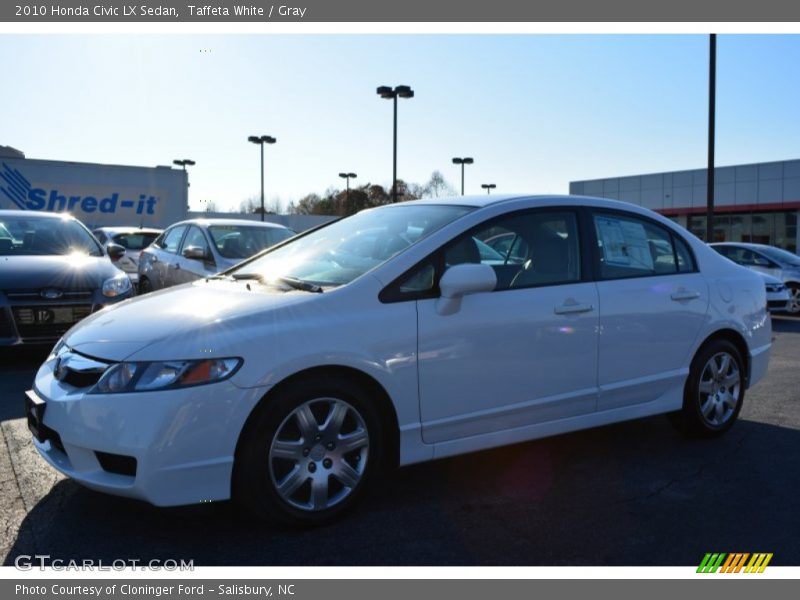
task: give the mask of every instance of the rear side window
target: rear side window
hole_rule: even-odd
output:
[[[186,228],[186,226],[180,225],[182,226],[177,226],[171,229],[166,232],[161,243],[161,247],[166,251],[172,253],[177,253],[181,239]]]
[[[594,214],[594,223],[597,239],[599,262],[599,274],[601,279],[613,279],[670,274],[682,272],[693,272],[695,268],[693,257],[685,242],[671,233],[668,229],[644,219],[613,213]]]

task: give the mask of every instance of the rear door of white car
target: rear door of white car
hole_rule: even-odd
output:
[[[464,296],[458,310],[452,314],[440,314],[437,293],[418,301],[419,390],[424,442],[435,443],[526,426],[591,413],[596,409],[598,300],[595,283],[589,278],[580,243],[579,211],[571,208],[550,208],[516,212],[487,222],[449,243],[407,279],[409,289],[428,278],[433,283],[450,266],[461,263],[491,264],[499,279],[495,291]]]
[[[670,229],[650,219],[622,211],[593,211],[592,222],[596,245],[595,267],[600,306],[599,373],[600,394],[598,404],[599,411],[649,402],[657,399],[669,390],[682,389],[688,369],[689,354],[705,321],[709,302],[708,286],[704,276],[697,271],[695,259],[688,245]]]

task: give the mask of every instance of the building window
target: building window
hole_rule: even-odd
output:
[[[793,252],[797,252],[797,211],[773,212],[714,215],[714,242],[729,241],[733,242],[756,243],[776,246]],[[691,215],[688,219],[688,229],[699,238],[705,240],[706,226],[706,215]]]

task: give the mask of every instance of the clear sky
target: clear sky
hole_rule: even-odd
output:
[[[245,139],[251,134],[276,136],[278,144],[266,147],[266,185],[268,201],[278,196],[284,202],[344,184],[337,174],[344,170],[357,172],[357,184],[369,182],[390,186],[392,152],[391,103],[375,95],[377,85],[411,84],[417,97],[399,102],[399,178],[422,184],[437,169],[456,187],[460,176],[452,156],[474,156],[475,164],[467,167],[467,193],[481,192],[480,183],[496,183],[498,192],[567,193],[570,180],[703,167],[706,159],[708,38],[700,35],[445,35],[170,35],[0,35],[4,87],[0,100],[0,144],[14,146],[33,158],[154,166],[189,157],[198,163],[190,172],[190,203],[197,209],[209,198],[225,209],[259,193],[259,150]],[[717,165],[800,158],[800,35],[762,36],[719,36],[718,41]]]

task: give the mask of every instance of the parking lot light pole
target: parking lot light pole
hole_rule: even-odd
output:
[[[716,34],[710,34],[709,41],[709,82],[708,134],[707,187],[706,228],[706,243],[714,243],[714,226],[715,180],[714,176],[715,130],[716,81]]]
[[[464,164],[474,164],[474,159],[470,157],[459,158],[457,157],[452,159],[452,162],[455,164],[461,165],[461,195],[464,196]]]
[[[496,188],[496,184],[490,183],[492,184],[481,184],[481,187],[487,191],[487,195],[491,194],[491,190]]]
[[[193,166],[197,163],[193,160],[189,159],[173,159],[173,164],[177,165],[182,167],[184,172],[187,172],[187,166]],[[187,210],[189,209],[188,196],[188,188],[187,191]],[[187,189],[190,185],[188,179],[188,174],[187,177]]]
[[[261,213],[260,217],[262,222],[265,220],[264,215],[265,211],[264,196],[264,144],[272,144],[276,143],[276,138],[266,135],[260,136],[249,136],[248,141],[252,143],[260,145],[261,151]]]
[[[397,97],[409,99],[414,97],[414,92],[408,85],[400,85],[393,88],[389,86],[381,86],[376,89],[377,93],[382,99],[393,99],[393,167],[392,190],[392,203],[397,202],[397,188],[396,184],[397,180]]]
[[[356,178],[358,174],[351,172],[343,172],[339,173],[339,177],[346,179],[346,202],[349,206],[349,202],[350,178]]]

